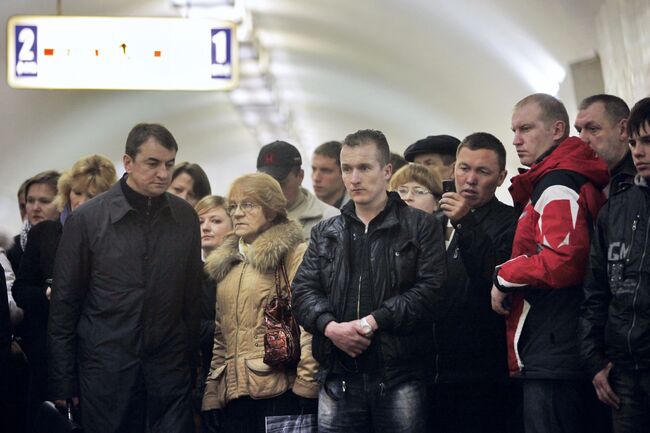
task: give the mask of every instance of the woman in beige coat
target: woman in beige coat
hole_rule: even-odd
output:
[[[302,259],[306,246],[302,241],[302,230],[298,224],[287,219],[286,200],[277,181],[267,174],[257,173],[243,176],[234,181],[229,191],[227,209],[233,221],[233,231],[206,260],[206,271],[217,283],[217,315],[213,355],[203,400],[204,424],[214,423],[220,410],[223,432],[265,432],[265,416],[300,414],[302,408],[309,406],[315,407],[314,400],[306,406],[303,399],[314,399],[318,396],[318,385],[314,379],[316,363],[311,354],[311,336],[301,329],[301,359],[295,368],[273,368],[263,363],[265,325],[263,312],[265,306],[275,293],[275,272],[283,263],[291,282]]]

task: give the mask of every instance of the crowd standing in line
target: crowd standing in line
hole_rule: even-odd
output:
[[[73,410],[87,432],[265,432],[266,417],[316,415],[319,432],[551,433],[555,432],[650,432],[650,290],[646,255],[650,230],[650,97],[637,102],[631,112],[625,102],[613,95],[595,95],[582,100],[574,125],[580,137],[571,137],[569,118],[562,102],[547,94],[532,94],[515,104],[512,117],[513,144],[524,170],[510,180],[514,208],[499,202],[494,193],[507,177],[505,146],[490,133],[472,133],[461,141],[449,135],[431,135],[408,146],[401,162],[379,130],[361,130],[317,147],[311,158],[314,194],[301,186],[304,174],[300,152],[292,144],[278,140],[262,147],[257,159],[258,174],[245,174],[233,182],[226,198],[214,196],[205,171],[196,163],[175,163],[178,146],[170,131],[158,124],[136,124],[127,137],[123,161],[126,174],[116,183],[114,166],[98,154],[78,160],[66,174],[48,170],[25,180],[18,192],[22,231],[0,248],[0,288],[7,293],[0,303],[0,391],[3,397],[2,431],[30,432],[43,399]],[[265,362],[266,310],[270,301],[282,289],[292,294],[293,315],[300,325],[300,361],[280,368]]]

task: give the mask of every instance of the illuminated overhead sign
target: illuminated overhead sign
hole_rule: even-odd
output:
[[[229,90],[237,86],[238,78],[237,38],[234,23],[208,19],[162,18],[61,17],[57,16],[16,16],[9,20],[7,28],[7,79],[10,86],[16,88],[83,89],[200,90]]]

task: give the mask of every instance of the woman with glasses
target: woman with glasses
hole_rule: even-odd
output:
[[[441,180],[438,174],[419,164],[411,163],[401,168],[393,174],[389,186],[390,190],[396,191],[405,202],[410,206],[432,214],[438,210],[438,204],[442,194]]]
[[[227,209],[232,219],[233,233],[226,236],[222,244],[206,260],[206,271],[217,283],[216,321],[213,355],[203,400],[203,427],[208,430],[222,420],[222,432],[265,432],[265,417],[315,412],[318,386],[313,377],[317,364],[311,355],[311,335],[301,331],[301,359],[296,367],[273,368],[263,362],[265,326],[264,307],[276,293],[276,277],[283,266],[290,282],[294,277],[307,245],[302,242],[302,230],[299,224],[287,219],[286,200],[277,181],[267,174],[256,173],[242,176],[234,181],[229,190]]]

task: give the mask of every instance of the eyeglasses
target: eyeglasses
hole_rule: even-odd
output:
[[[423,187],[417,186],[410,188],[406,186],[401,186],[397,188],[397,191],[400,196],[401,197],[405,197],[411,192],[416,196],[424,196],[428,194],[433,194],[429,190]]]
[[[250,213],[254,208],[261,207],[260,205],[249,202],[243,202],[241,203],[230,203],[226,208],[227,211],[229,215],[234,215],[239,207],[244,213]]]

